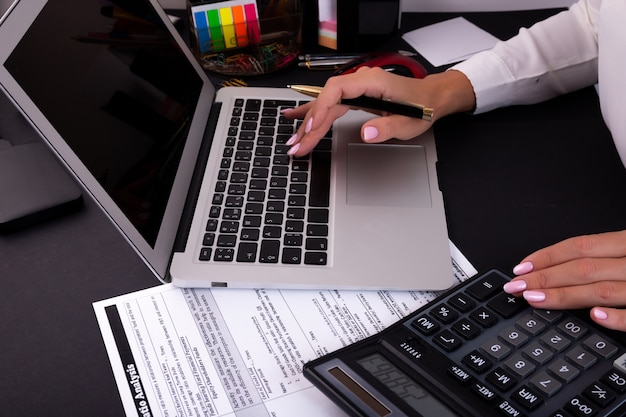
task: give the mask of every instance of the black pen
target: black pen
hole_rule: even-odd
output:
[[[432,121],[433,113],[433,109],[424,106],[420,104],[398,101],[394,101],[386,99],[380,99],[365,96],[349,99],[341,98],[338,104],[343,104],[361,108],[387,112],[416,118],[428,121]],[[297,92],[313,97],[318,97],[323,87],[303,85],[290,85],[288,87]]]

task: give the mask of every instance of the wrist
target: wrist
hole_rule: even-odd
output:
[[[424,79],[432,82],[434,104],[436,119],[455,113],[466,112],[471,112],[475,109],[476,101],[474,91],[471,83],[467,77],[460,71],[451,69],[444,72],[430,75]]]

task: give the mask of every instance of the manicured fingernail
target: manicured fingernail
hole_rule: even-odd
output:
[[[540,302],[545,301],[546,297],[545,293],[544,292],[536,291],[524,291],[523,296],[527,301],[532,302]]]
[[[603,310],[595,308],[591,310],[594,317],[595,318],[601,320],[605,320],[608,318],[608,314]]]
[[[513,268],[513,273],[517,275],[520,275],[528,273],[532,271],[534,267],[532,263],[533,262],[524,262],[519,264]]]
[[[300,143],[298,143],[293,146],[287,151],[287,154],[291,156],[295,154],[299,149],[300,147]]]
[[[364,128],[363,136],[364,141],[369,141],[373,140],[377,138],[379,133],[377,129],[372,126],[368,126]]]
[[[295,134],[291,136],[286,143],[287,146],[290,146],[294,144],[298,139],[298,135],[296,134]]]
[[[511,281],[507,283],[503,286],[503,290],[508,293],[510,294],[514,294],[519,293],[523,291],[527,288],[527,284],[525,281],[521,280],[514,280],[516,281]]]
[[[312,127],[313,119],[311,118],[310,117],[305,126],[305,133],[309,133],[311,131]]]

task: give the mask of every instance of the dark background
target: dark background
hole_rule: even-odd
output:
[[[495,266],[508,271],[529,252],[572,235],[622,229],[626,227],[625,173],[601,118],[595,91],[590,88],[539,105],[504,109],[480,116],[456,115],[440,121],[435,126],[438,147],[440,183],[444,194],[451,239],[479,270]],[[85,206],[78,212],[8,235],[0,235],[0,278],[2,282],[0,305],[0,416],[122,416],[123,409],[92,307],[92,302],[153,286],[159,283],[96,205],[85,195]],[[474,13],[464,14],[468,19],[502,39],[513,36],[520,26],[526,26],[555,12],[550,10],[537,12]],[[0,100],[0,136],[18,143],[40,140],[3,96]],[[245,79],[251,85],[322,84],[328,75],[292,67],[276,75]],[[403,17],[401,32],[456,16],[452,14],[410,14]],[[377,49],[411,49],[398,37],[376,45]],[[446,68],[434,68],[422,60],[429,71],[440,71]],[[218,85],[223,78],[213,76]]]

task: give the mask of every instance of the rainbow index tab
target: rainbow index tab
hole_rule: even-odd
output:
[[[248,30],[249,39],[251,43],[256,44],[260,43],[260,28],[258,20],[256,7],[256,3],[249,3],[244,5],[244,8]]]
[[[237,47],[237,42],[232,12],[230,7],[223,7],[219,9],[220,21],[226,49],[229,48]]]
[[[219,16],[219,11],[216,9],[206,11],[209,26],[209,30],[211,38],[211,49],[215,51],[221,50],[225,49],[224,36],[223,34]]]
[[[232,12],[236,37],[237,41],[237,46],[241,47],[248,45],[248,37],[246,25],[246,20],[244,10],[242,5],[232,6]]]
[[[205,11],[195,11],[192,9],[193,14],[194,26],[195,26],[198,39],[198,45],[201,52],[208,52],[210,49],[210,33],[209,35],[207,16]]]

